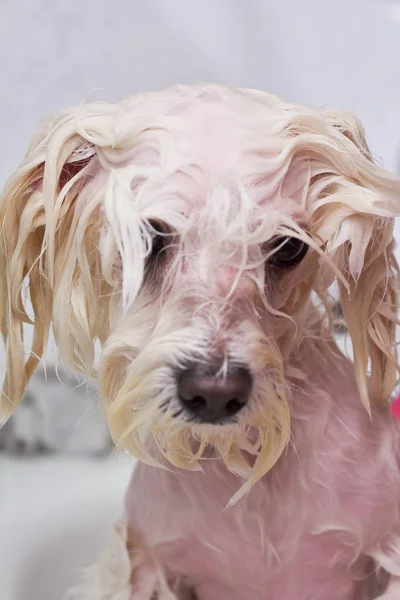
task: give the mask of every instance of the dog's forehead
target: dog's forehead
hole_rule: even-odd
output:
[[[249,103],[233,104],[226,102],[198,104],[181,117],[181,128],[177,136],[177,152],[181,154],[183,161],[189,155],[201,166],[213,172],[227,169],[231,166],[236,164],[246,142],[251,134],[251,127],[254,123],[254,118],[246,111],[250,111]]]
[[[137,114],[148,114],[148,121],[143,121],[144,139],[152,131],[160,152],[159,158],[161,165],[169,169],[171,164],[179,162],[183,164],[192,163],[212,172],[230,167],[237,166],[239,160],[247,149],[254,148],[263,149],[263,142],[272,131],[274,120],[283,113],[283,108],[270,105],[267,101],[263,102],[258,101],[250,94],[234,92],[230,94],[216,93],[211,89],[201,93],[194,94],[192,89],[185,89],[183,95],[171,90],[161,97],[158,93],[151,95],[148,103],[142,100],[143,104],[134,104]],[[167,138],[169,143],[162,143]]]
[[[206,215],[210,213],[210,205],[216,208],[220,204],[224,205],[228,195],[232,217],[237,211],[242,211],[243,218],[250,213],[256,218],[260,208],[261,213],[277,207],[275,193],[278,192],[280,208],[286,210],[293,215],[298,212],[303,213],[297,202],[300,198],[305,179],[305,165],[292,165],[286,174],[282,169],[282,180],[275,190],[273,181],[277,168],[274,160],[284,147],[284,137],[274,130],[274,125],[284,112],[282,108],[273,107],[255,102],[253,98],[244,96],[236,99],[190,103],[181,113],[177,111],[176,128],[172,128],[173,150],[170,157],[160,157],[168,172],[170,164],[182,165],[182,171],[188,170],[196,181],[198,193],[194,193],[190,200],[196,208],[203,209]],[[282,207],[282,193],[286,197],[287,205]],[[247,209],[244,212],[243,193],[246,197]]]
[[[172,230],[185,231],[192,226],[208,232],[208,236],[236,239],[239,231],[253,230],[268,213],[272,232],[279,217],[271,216],[271,211],[278,210],[291,218],[299,211],[303,213],[304,205],[300,206],[305,180],[303,162],[293,166],[290,154],[283,152],[288,142],[285,136],[285,125],[288,121],[285,105],[268,97],[254,98],[251,93],[228,92],[195,94],[185,89],[183,94],[158,95],[144,98],[118,112],[116,131],[121,133],[121,152],[123,169],[115,174],[120,178],[124,177],[133,194],[135,209],[143,218],[168,222]],[[118,145],[109,151],[112,159],[119,150]],[[127,163],[125,149],[132,144]]]

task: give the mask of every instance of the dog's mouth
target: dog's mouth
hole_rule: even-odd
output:
[[[147,369],[141,371],[136,363],[118,397],[110,406],[108,414],[111,432],[119,445],[148,465],[163,465],[165,460],[175,467],[193,470],[201,469],[201,459],[221,458],[229,470],[247,479],[234,501],[240,497],[276,462],[290,439],[290,412],[285,393],[285,382],[278,368],[279,364],[257,361],[235,360],[239,352],[233,353],[222,361],[218,359],[212,362],[206,352],[194,361],[186,361],[186,356],[162,356],[162,361],[148,350],[139,359]]]

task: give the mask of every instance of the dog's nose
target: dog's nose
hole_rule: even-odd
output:
[[[189,367],[180,374],[178,381],[178,394],[180,402],[186,411],[204,423],[214,423],[231,417],[245,406],[249,398],[252,386],[252,378],[249,370],[243,367],[232,366],[224,376],[220,376],[214,371],[209,370],[202,365],[198,364]]]

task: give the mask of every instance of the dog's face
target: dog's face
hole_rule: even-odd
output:
[[[299,350],[307,337],[318,335],[330,311],[327,290],[336,279],[355,352],[355,369],[362,400],[367,406],[366,371],[371,360],[373,394],[380,400],[389,397],[397,375],[393,346],[397,303],[394,278],[396,269],[392,248],[393,217],[399,212],[400,183],[372,162],[358,122],[347,115],[302,108],[260,92],[230,90],[215,86],[197,86],[138,96],[116,106],[97,104],[75,108],[47,124],[34,140],[26,160],[5,189],[2,206],[3,333],[7,341],[9,365],[5,391],[8,407],[18,401],[37,359],[43,353],[51,321],[61,356],[74,366],[90,373],[93,367],[95,339],[102,343],[98,378],[112,431],[119,442],[144,460],[153,462],[146,440],[151,434],[166,457],[176,465],[195,469],[208,444],[212,444],[232,470],[244,473],[249,466],[241,451],[256,454],[250,484],[272,466],[288,442],[290,431],[288,402],[290,370],[295,364],[301,369]],[[21,323],[28,318],[20,288],[27,279],[35,318],[33,352],[24,370]],[[318,296],[324,310],[315,305]]]

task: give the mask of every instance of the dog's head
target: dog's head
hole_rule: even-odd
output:
[[[387,402],[398,378],[394,336],[397,308],[397,268],[393,253],[393,218],[400,213],[400,182],[373,162],[358,121],[347,114],[306,109],[265,93],[211,86],[193,86],[136,96],[117,105],[91,104],[71,109],[43,125],[34,139],[25,160],[6,185],[1,205],[1,318],[8,363],[2,410],[5,417],[23,396],[25,386],[44,351],[52,325],[61,357],[74,367],[93,375],[96,340],[102,345],[98,377],[112,432],[118,442],[143,460],[153,462],[146,440],[152,434],[164,455],[175,465],[195,469],[208,444],[218,451],[230,469],[243,474],[248,466],[242,451],[257,454],[248,481],[249,486],[274,464],[289,440],[290,418],[288,403],[290,368],[301,369],[301,344],[331,323],[328,289],[335,281],[354,349],[354,365],[361,399],[368,410],[370,399]],[[26,359],[23,341],[23,324],[33,323],[33,345]]]

